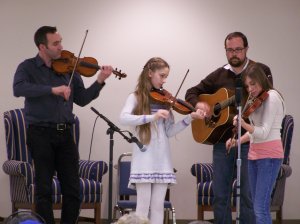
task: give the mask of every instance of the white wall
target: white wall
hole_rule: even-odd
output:
[[[186,90],[197,83],[209,73],[226,62],[223,42],[226,35],[233,31],[243,31],[249,39],[249,58],[269,64],[273,73],[275,86],[283,93],[287,106],[287,112],[295,117],[295,129],[291,155],[292,175],[287,181],[283,219],[299,219],[300,198],[298,193],[300,188],[299,173],[300,161],[298,136],[300,115],[297,103],[297,90],[300,79],[298,73],[300,45],[300,0],[285,0],[245,1],[233,0],[221,1],[187,0],[178,1],[170,0],[153,1],[139,0],[112,0],[108,1],[100,0],[81,1],[77,0],[57,0],[47,1],[29,0],[25,1],[9,0],[0,0],[0,47],[1,51],[0,70],[1,81],[0,86],[0,112],[2,117],[4,111],[23,106],[23,98],[14,98],[12,92],[12,81],[17,65],[26,58],[35,56],[37,50],[33,42],[33,35],[37,28],[43,25],[52,25],[57,27],[62,35],[64,48],[78,54],[86,29],[90,30],[81,56],[94,56],[100,64],[110,64],[127,73],[128,77],[122,80],[109,79],[99,98],[84,108],[75,107],[74,111],[81,118],[81,130],[80,153],[83,160],[88,157],[93,124],[96,115],[89,109],[91,105],[118,125],[118,117],[126,97],[135,87],[137,78],[146,61],[152,56],[161,56],[171,64],[171,73],[164,88],[175,94],[187,69],[191,70],[178,96],[183,99]],[[195,179],[190,173],[190,168],[193,163],[211,161],[212,150],[210,146],[198,144],[193,140],[190,127],[171,140],[174,165],[177,170],[178,184],[171,189],[171,198],[176,209],[177,219],[196,219]],[[104,120],[98,119],[92,150],[92,160],[109,160],[109,136],[105,134],[108,127]],[[7,216],[11,213],[8,176],[0,170],[0,216]],[[131,150],[131,146],[117,133],[115,135],[114,162],[121,153]],[[6,160],[4,125],[2,121],[0,125],[0,164]],[[108,197],[108,174],[104,179],[103,217],[107,217]],[[83,78],[86,85],[90,85],[96,78]],[[91,212],[82,211],[82,213],[90,216]],[[176,114],[177,120],[183,116]]]

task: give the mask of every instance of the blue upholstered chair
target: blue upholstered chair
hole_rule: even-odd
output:
[[[24,118],[24,109],[15,109],[4,113],[5,132],[6,136],[7,158],[3,165],[4,172],[9,175],[11,200],[13,213],[21,209],[28,209],[35,210],[35,196],[34,165],[26,144],[26,126]],[[80,189],[80,195],[82,202],[81,209],[94,209],[94,213],[95,223],[100,223],[101,215],[102,187],[102,177],[107,171],[107,164],[103,161],[88,161],[80,160],[79,163]],[[63,198],[61,194],[61,189],[59,181],[57,177],[53,176],[52,186],[53,190],[52,200],[53,200],[53,209],[61,209],[62,202]],[[74,117],[76,121],[72,130],[75,142],[78,148],[79,138],[79,122],[78,117]]]
[[[281,136],[284,150],[284,160],[277,178],[277,180],[273,191],[271,205],[271,211],[276,213],[276,220],[281,221],[282,219],[282,208],[284,199],[284,195],[286,178],[290,176],[292,172],[292,170],[289,164],[289,159],[294,125],[294,121],[292,115],[286,115],[282,122]],[[196,163],[192,165],[191,170],[192,175],[196,177],[197,189],[197,213],[198,220],[204,220],[204,211],[212,211],[212,205],[214,194],[212,189],[213,181],[213,168],[212,163]],[[236,179],[232,183],[233,192],[231,198],[231,206],[233,211],[235,211],[236,201]]]
[[[114,208],[114,218],[116,218],[116,212],[119,211],[120,215],[121,216],[131,211],[135,210],[136,206],[136,190],[129,188],[128,187],[130,173],[131,161],[132,152],[128,152],[120,155],[117,166],[115,166],[118,170],[117,184],[116,201]],[[176,224],[175,212],[174,208],[169,200],[169,190],[168,190],[164,204],[165,212],[164,223],[167,224],[169,223],[169,211],[173,212],[172,213],[172,224]]]

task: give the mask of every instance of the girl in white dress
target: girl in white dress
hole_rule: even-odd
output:
[[[156,102],[151,98],[150,93],[153,89],[161,89],[169,74],[169,66],[167,62],[160,58],[155,57],[150,59],[145,65],[139,77],[135,92],[129,95],[120,116],[120,124],[127,125],[135,127],[136,134],[141,142],[145,145],[146,151],[141,151],[137,145],[133,143],[133,153],[131,165],[131,171],[129,183],[130,187],[136,187],[137,193],[137,203],[136,214],[150,219],[151,224],[162,224],[163,220],[164,200],[168,185],[176,183],[176,178],[173,169],[170,152],[170,147],[168,138],[175,135],[187,127],[191,123],[192,119],[203,119],[205,115],[203,111],[198,110],[188,115],[182,120],[176,123],[174,121],[174,117],[168,105]],[[149,210],[151,211],[149,216]]]

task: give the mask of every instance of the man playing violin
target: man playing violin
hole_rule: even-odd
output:
[[[238,80],[241,78],[241,73],[250,65],[255,63],[255,62],[247,58],[248,44],[247,36],[240,32],[234,32],[227,35],[224,42],[226,55],[228,63],[212,72],[197,85],[187,90],[186,95],[186,100],[192,104],[195,108],[204,110],[209,117],[212,112],[210,106],[205,102],[198,102],[200,94],[213,94],[221,88],[226,88],[234,91]],[[228,155],[225,143],[232,135],[231,128],[227,128],[225,133],[220,133],[221,139],[213,145],[213,165],[214,169],[213,178],[213,185],[214,199],[213,203],[214,219],[215,223],[226,224],[232,223],[231,206],[232,181],[233,181],[235,174],[235,160],[236,155],[235,150],[231,150]],[[241,200],[240,223],[245,223],[250,224],[255,223],[255,219],[249,186],[248,182],[247,159],[249,144],[246,143],[241,145],[241,159],[243,160],[241,168]],[[269,67],[261,63],[256,63],[262,68],[268,79],[272,82],[272,76]],[[237,113],[237,111],[234,104],[229,106]]]
[[[16,97],[25,97],[25,118],[27,125],[27,144],[34,162],[36,187],[35,196],[36,209],[37,213],[43,217],[47,224],[55,224],[54,219],[52,205],[52,177],[56,170],[62,188],[63,200],[61,219],[61,223],[76,223],[79,213],[80,204],[78,167],[79,155],[71,133],[71,127],[74,122],[73,103],[83,107],[99,96],[100,91],[105,86],[105,81],[111,74],[113,70],[111,66],[103,66],[98,75],[97,79],[90,87],[86,88],[80,75],[76,71],[73,75],[72,82],[69,83],[72,74],[61,75],[55,72],[51,67],[52,61],[60,57],[62,49],[62,37],[57,31],[56,27],[46,26],[42,26],[35,33],[34,40],[38,50],[36,57],[28,59],[21,63],[18,67],[15,74],[13,84],[13,92]]]

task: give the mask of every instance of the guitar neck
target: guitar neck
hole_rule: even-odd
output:
[[[229,98],[221,102],[217,103],[214,107],[214,113],[217,114],[222,110],[227,107],[234,103],[235,101],[235,95],[234,95]]]
[[[221,109],[223,109],[228,106],[229,106],[235,102],[235,95],[232,96],[226,100],[225,100],[219,104],[221,104]]]

